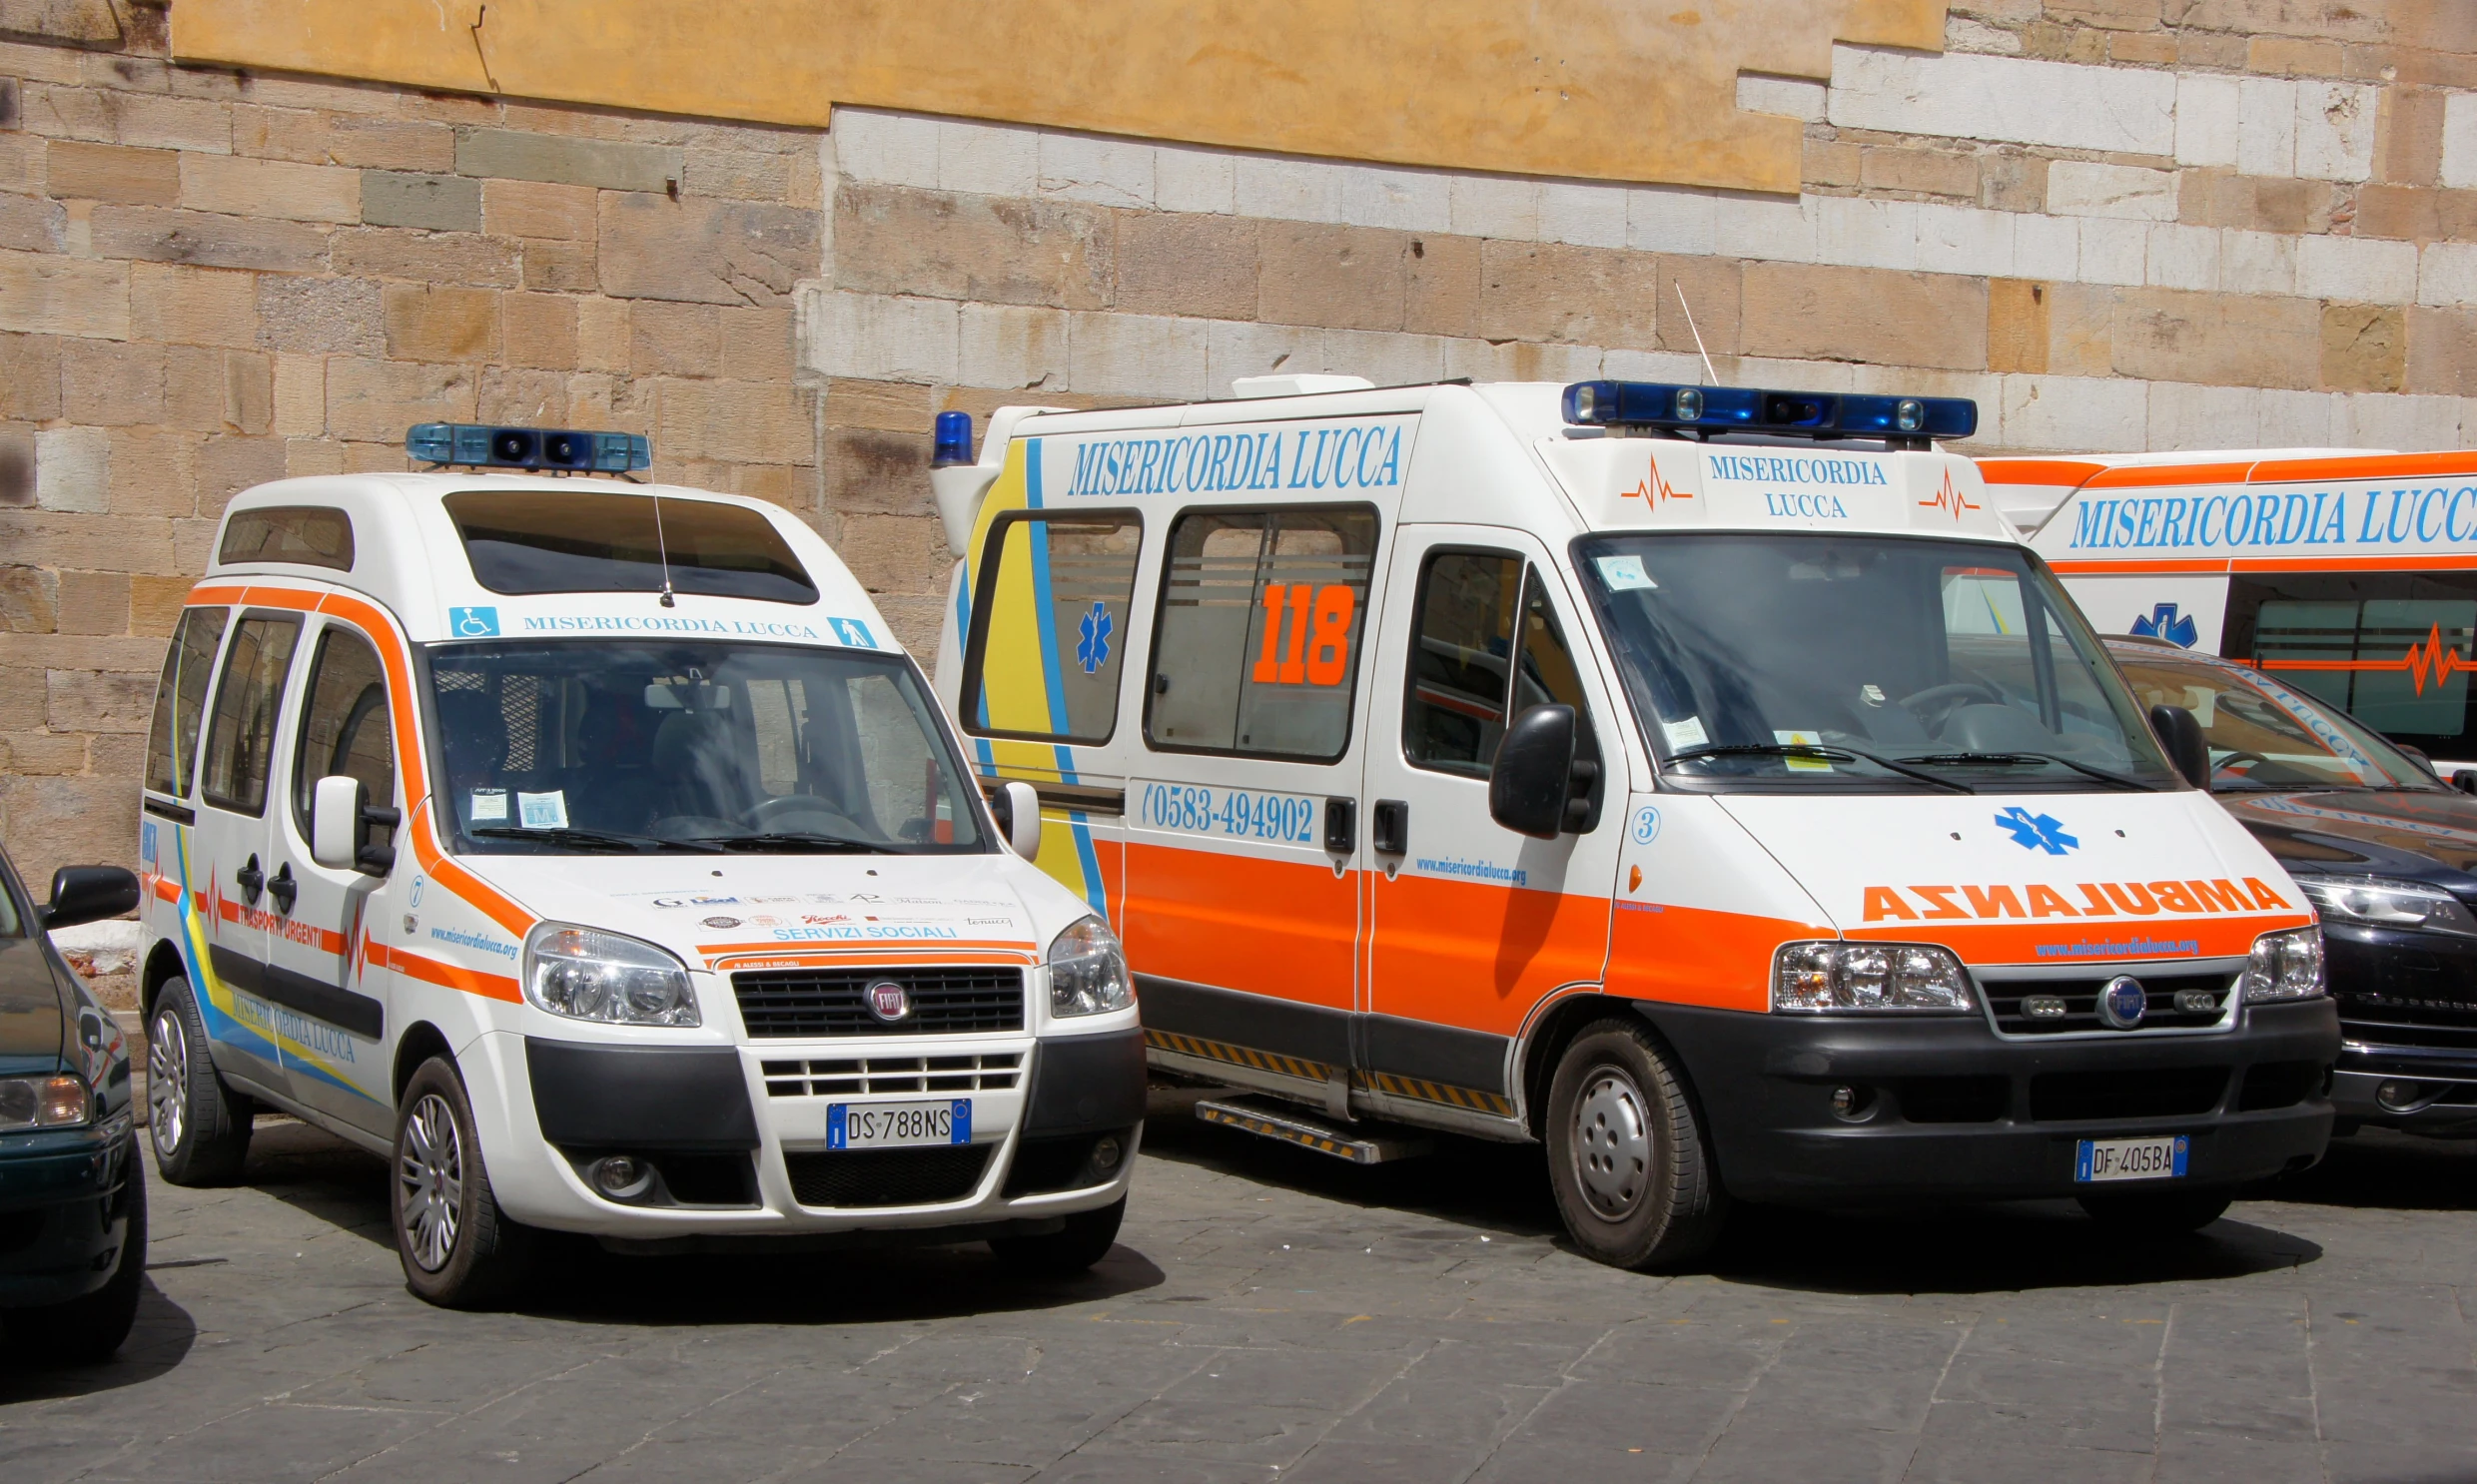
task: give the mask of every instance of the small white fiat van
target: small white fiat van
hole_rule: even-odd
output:
[[[2094,1215],[2157,1229],[2210,1221],[2242,1182],[2315,1161],[2332,1126],[2327,1078],[2339,1046],[2312,908],[2269,855],[2190,779],[2208,764],[2189,713],[2142,710],[2049,568],[1993,508],[1975,464],[1934,444],[1976,428],[1969,401],[1621,382],[1395,386],[1293,377],[1241,383],[1234,400],[1095,411],[1001,410],[975,459],[964,426],[946,427],[933,477],[959,562],[937,673],[985,774],[1031,783],[1054,815],[1040,861],[1118,926],[1137,980],[1151,1060],[1161,1071],[1250,1090],[1202,1109],[1214,1119],[1363,1160],[1417,1144],[1405,1127],[1545,1142],[1557,1201],[1580,1248],[1613,1263],[1678,1263],[1712,1242],[1731,1196],[1791,1204],[2076,1195]]]
[[[822,1245],[872,1232],[988,1242],[1013,1266],[1074,1271],[1105,1253],[1119,1224],[1144,1108],[1145,1067],[1128,971],[1107,921],[1030,864],[1041,822],[1028,786],[988,806],[923,676],[834,553],[808,527],[760,501],[612,478],[648,464],[645,439],[621,434],[423,424],[407,441],[435,471],[285,479],[235,497],[165,660],[146,759],[141,844],[151,1133],[160,1172],[187,1185],[237,1178],[259,1106],[295,1114],[390,1158],[394,1226],[409,1283],[427,1300],[464,1306],[507,1299],[545,1227],[649,1252],[749,1240]]]

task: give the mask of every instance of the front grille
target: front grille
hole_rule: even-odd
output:
[[[1022,1053],[994,1053],[974,1055],[887,1057],[763,1061],[762,1066],[767,1091],[770,1097],[792,1097],[896,1093],[930,1093],[1008,1090],[1016,1087],[1021,1076]]]
[[[2099,994],[2114,976],[2098,978],[2001,980],[1983,986],[1998,1029],[2006,1035],[2033,1036],[2109,1031],[2096,1013]],[[2149,1008],[2138,1028],[2128,1035],[2159,1030],[2198,1030],[2218,1025],[2224,1014],[2235,976],[2227,973],[2189,974],[2133,975],[2145,988]],[[2213,996],[2211,1009],[2201,1012],[2178,1011],[2173,1002],[2180,991],[2205,991]],[[2062,1014],[2032,1016],[2029,1003],[2039,1000],[2062,1001]]]
[[[732,984],[744,1024],[753,1038],[814,1038],[945,1034],[965,1032],[1021,1031],[1024,1025],[1024,975],[1020,969],[944,968],[899,968],[895,969],[818,969],[747,971],[733,975]],[[901,1020],[887,1023],[872,1013],[866,999],[867,986],[889,980],[905,989],[911,1009]]]
[[[942,1203],[966,1198],[977,1187],[994,1144],[964,1144],[915,1148],[792,1152],[785,1155],[786,1168],[796,1200],[805,1207],[860,1208]]]
[[[2225,1092],[2230,1072],[2225,1066],[2183,1069],[2040,1074],[2031,1079],[2031,1116],[2039,1121],[2140,1118],[2200,1114],[2216,1110]]]

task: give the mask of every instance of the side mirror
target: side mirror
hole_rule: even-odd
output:
[[[2193,787],[2208,791],[2212,772],[2206,739],[2200,725],[2192,712],[2181,706],[2161,704],[2150,708],[2148,718],[2172,765]]]
[[[51,888],[51,900],[40,909],[41,926],[47,931],[117,917],[138,907],[142,893],[137,876],[125,868],[101,866],[75,866],[56,869]]]
[[[2430,757],[2424,750],[2410,745],[2394,743],[2395,747],[2430,775],[2436,777],[2439,781],[2440,776],[2433,764]]]
[[[2452,787],[2461,792],[2471,794],[2477,794],[2477,769],[2462,768],[2456,770],[2449,781]]]
[[[368,797],[363,781],[346,775],[332,775],[319,779],[315,785],[311,813],[311,854],[316,863],[329,869],[344,870],[356,868],[362,813]]]
[[[1026,860],[1036,860],[1040,851],[1042,823],[1038,794],[1031,784],[1016,779],[1004,783],[989,800],[992,812],[1011,849]]]
[[[1504,732],[1489,778],[1489,807],[1492,820],[1511,831],[1542,839],[1553,839],[1570,827],[1569,803],[1576,774],[1576,716],[1572,706],[1542,703],[1522,712]]]

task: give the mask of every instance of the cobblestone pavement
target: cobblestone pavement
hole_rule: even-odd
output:
[[[472,1316],[429,1309],[407,1294],[383,1227],[384,1165],[300,1124],[263,1122],[245,1187],[211,1192],[154,1187],[153,1291],[122,1361],[95,1371],[0,1370],[0,1480],[2377,1480],[2416,1484],[2477,1478],[2477,1150],[2372,1134],[2340,1143],[2324,1166],[2239,1206],[2202,1236],[2142,1251],[2104,1242],[2066,1205],[1865,1216],[1746,1213],[1712,1272],[1666,1279],[1603,1269],[1560,1247],[1533,1151],[1459,1144],[1428,1160],[1363,1171],[1199,1124],[1158,1107],[1121,1245],[1090,1278],[1053,1286],[1009,1286],[977,1247],[762,1261],[569,1254],[523,1313]]]

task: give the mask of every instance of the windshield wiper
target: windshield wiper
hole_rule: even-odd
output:
[[[1871,753],[1838,745],[1777,744],[1707,744],[1686,749],[1671,756],[1671,763],[1718,756],[1808,757],[1827,761],[1835,759],[1864,761],[1945,791],[1973,794],[1978,791],[1966,784],[1915,769]]]
[[[2117,788],[2138,791],[2157,791],[2159,786],[2136,778],[2091,766],[2058,754],[2033,751],[2007,750],[1988,752],[1970,751],[1913,756],[1903,761],[1920,764],[1969,766],[1997,766],[2036,762],[2053,762]]]
[[[845,853],[900,853],[883,844],[816,832],[778,831],[725,836],[698,836],[699,842],[716,849],[739,851],[781,851],[812,850]]]
[[[641,851],[647,848],[677,847],[716,854],[721,848],[696,840],[565,826],[545,828],[483,826],[467,828],[466,833],[476,837],[537,840],[571,846],[613,848]]]

